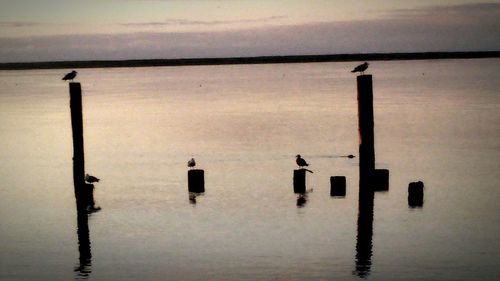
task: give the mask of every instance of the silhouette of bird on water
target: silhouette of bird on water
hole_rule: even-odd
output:
[[[355,156],[351,154],[344,156],[340,156],[343,157],[351,159],[356,157]]]
[[[196,163],[194,158],[191,158],[188,162],[187,164],[189,168],[192,168],[196,166]]]
[[[67,80],[71,80],[71,81],[76,77],[77,73],[74,69],[72,72],[66,74],[62,79],[62,80],[67,81]]]
[[[86,173],[85,180],[86,182],[90,183],[99,182],[100,180],[100,179],[94,176],[87,174]]]
[[[364,71],[366,71],[368,67],[369,64],[366,62],[365,62],[362,64],[357,66],[351,71],[352,73],[359,72],[362,74],[364,74]]]
[[[314,173],[311,170],[303,168],[305,167],[303,166],[309,166],[309,164],[305,161],[306,160],[302,158],[301,155],[296,155],[296,164],[301,168],[309,172]]]

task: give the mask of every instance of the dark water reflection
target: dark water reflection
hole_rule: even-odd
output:
[[[89,215],[86,210],[78,210],[77,215],[77,232],[78,238],[79,260],[79,264],[75,267],[74,271],[76,272],[76,279],[85,279],[89,278],[91,272],[91,268],[92,256],[91,252],[89,231],[88,220]]]
[[[357,225],[356,259],[355,261],[356,267],[354,274],[362,278],[367,277],[370,273],[372,264],[371,260],[373,252],[372,249],[373,245],[372,241],[373,235],[374,200],[374,193],[372,189],[360,186],[359,199],[359,209]]]

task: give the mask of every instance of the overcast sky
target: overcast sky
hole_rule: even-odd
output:
[[[334,0],[112,0],[105,1],[51,0],[0,0],[0,62],[126,59],[175,58],[323,54],[382,52],[458,51],[500,50],[500,1],[448,0],[372,0],[368,1]]]

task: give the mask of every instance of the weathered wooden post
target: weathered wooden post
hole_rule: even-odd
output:
[[[204,171],[205,170],[197,169],[192,169],[188,171],[188,190],[189,192],[198,193],[203,193],[205,192]]]
[[[417,181],[419,182],[411,182],[408,187],[408,203],[409,207],[414,208],[422,207],[424,202],[424,185],[422,181]]]
[[[71,118],[73,142],[73,172],[75,195],[77,202],[77,209],[87,209],[88,201],[89,196],[87,190],[84,177],[85,173],[84,156],[83,122],[82,111],[82,96],[80,83],[73,82],[69,83],[70,99]]]
[[[373,93],[372,75],[358,75],[357,80],[358,117],[359,141],[360,169],[360,180],[372,182],[372,179],[375,167],[374,133]],[[367,185],[361,184],[360,187],[373,188],[371,185]]]
[[[330,195],[333,196],[345,197],[346,193],[346,177],[344,176],[333,176],[331,177],[330,178],[330,183],[331,187],[330,191]]]
[[[306,191],[306,170],[304,169],[295,169],[294,172],[293,181],[294,193],[299,193],[304,194]]]

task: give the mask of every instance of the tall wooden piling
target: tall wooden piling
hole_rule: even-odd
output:
[[[77,208],[87,208],[85,198],[87,198],[85,190],[85,181],[84,177],[85,173],[84,156],[83,124],[82,109],[82,95],[80,83],[73,82],[69,83],[70,99],[71,118],[73,142],[73,176],[74,180],[75,194],[77,201]]]
[[[294,193],[298,193],[303,194],[306,192],[306,170],[304,169],[298,169],[294,171],[293,181]]]
[[[359,147],[360,163],[360,179],[371,181],[375,166],[374,134],[374,124],[373,101],[373,90],[372,75],[359,75],[357,78],[357,88],[358,110]],[[360,184],[363,186],[370,186],[368,185]]]

